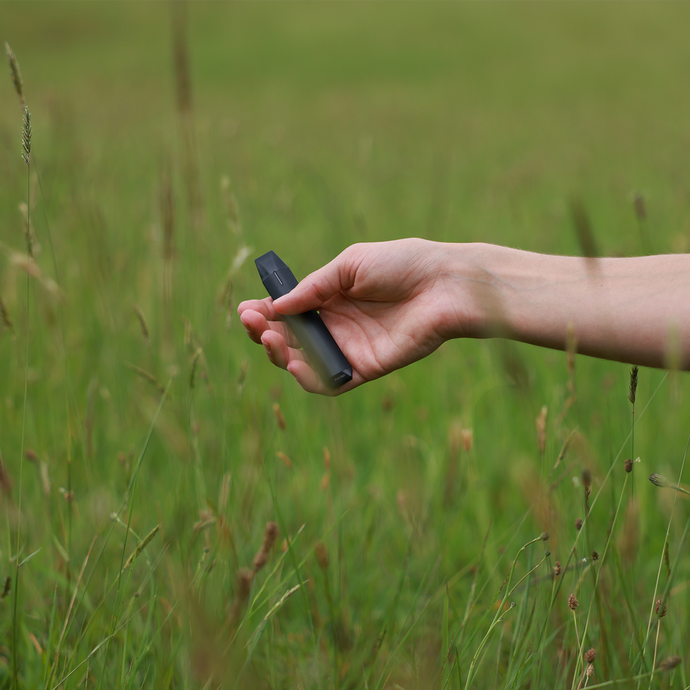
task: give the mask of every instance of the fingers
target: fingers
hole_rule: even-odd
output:
[[[275,302],[275,309],[282,314],[295,314],[318,308],[340,292],[352,287],[354,280],[354,272],[349,268],[350,264],[345,251],[325,266],[312,273],[302,280],[292,291]]]
[[[240,319],[248,335],[252,341],[258,344],[262,342],[262,335],[267,331],[273,331],[281,335],[290,347],[298,348],[298,344],[294,336],[282,319],[272,307],[272,302],[269,297],[267,300],[251,300],[241,303],[238,308]]]

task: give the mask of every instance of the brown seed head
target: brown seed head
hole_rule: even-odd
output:
[[[461,434],[463,442],[464,451],[468,453],[471,451],[473,444],[473,429],[462,429]]]
[[[561,574],[562,570],[562,567],[560,561],[556,561],[554,569],[554,576],[557,577]]]
[[[668,671],[673,669],[681,663],[682,659],[679,655],[674,655],[669,657],[662,662],[660,666],[662,671]]]
[[[592,664],[590,664],[586,667],[585,674],[587,678],[591,678],[594,672],[594,668]]]
[[[583,486],[586,488],[590,487],[592,483],[592,476],[591,471],[586,467],[582,472],[581,479]]]
[[[584,658],[586,662],[586,663],[591,664],[593,663],[596,657],[596,651],[594,648],[590,648],[587,652],[585,652]]]
[[[661,618],[667,615],[667,606],[663,603],[663,599],[659,598],[655,604],[655,613]]]
[[[257,572],[265,566],[276,541],[279,529],[277,523],[273,522],[269,522],[266,526],[264,534],[264,539],[261,547],[254,559],[253,563],[255,572]]]
[[[237,577],[237,600],[243,603],[247,601],[249,597],[254,576],[254,572],[245,568],[239,570]]]
[[[10,318],[9,314],[1,296],[0,297],[0,320],[4,325],[9,330],[13,331],[13,324]]]
[[[632,459],[626,459],[624,464],[625,470],[628,474],[631,472],[633,467],[633,463]]]
[[[599,558],[600,557],[597,551],[595,550],[593,550],[591,556],[591,560],[593,561],[597,561]]]
[[[540,539],[545,542],[549,540],[550,536],[551,535],[547,532],[542,532],[540,536]]]
[[[10,46],[9,43],[5,42],[5,49],[9,64],[11,77],[16,91],[20,99],[22,107],[25,103],[23,91],[23,82],[18,62],[15,55]]]
[[[577,518],[575,521],[575,527],[577,531],[580,531],[582,527],[583,523],[583,521],[581,518]]]
[[[284,431],[286,428],[286,424],[284,416],[280,407],[279,403],[275,402],[273,405],[273,411],[279,428]]]
[[[573,611],[578,607],[579,603],[577,599],[574,594],[575,593],[571,593],[568,600],[568,605]]]
[[[316,559],[320,568],[325,571],[329,565],[329,555],[327,549],[323,543],[319,542],[315,548],[315,553]]]
[[[638,383],[638,366],[633,366],[630,372],[630,376],[628,398],[631,404],[635,405],[636,395],[636,391]]]

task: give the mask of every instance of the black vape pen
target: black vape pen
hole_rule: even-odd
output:
[[[312,365],[329,387],[336,388],[352,379],[352,368],[315,309],[298,315],[283,316],[302,347]],[[255,260],[256,265],[262,281],[270,296],[275,300],[289,293],[298,283],[291,270],[274,252],[270,251]]]

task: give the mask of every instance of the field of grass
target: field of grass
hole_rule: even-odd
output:
[[[235,311],[238,301],[264,294],[252,259],[272,248],[302,277],[354,242],[417,236],[444,241],[489,241],[549,253],[580,253],[572,208],[581,208],[602,256],[690,250],[690,48],[688,3],[420,3],[0,2],[0,33],[19,58],[32,127],[31,165],[22,161],[22,109],[8,72],[0,88],[0,688],[593,688],[690,688],[690,572],[687,495],[649,483],[651,472],[681,483],[690,421],[686,374],[640,369],[635,405],[629,401],[630,367],[497,341],[453,341],[423,362],[334,400],[308,396],[247,339]],[[29,258],[26,214],[35,238]]]

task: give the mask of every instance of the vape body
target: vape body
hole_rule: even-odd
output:
[[[298,315],[284,316],[285,320],[299,342],[313,367],[329,387],[336,388],[352,379],[352,368],[315,309]],[[256,265],[263,283],[270,296],[275,300],[290,292],[298,283],[291,270],[274,252],[270,251],[255,260]]]

